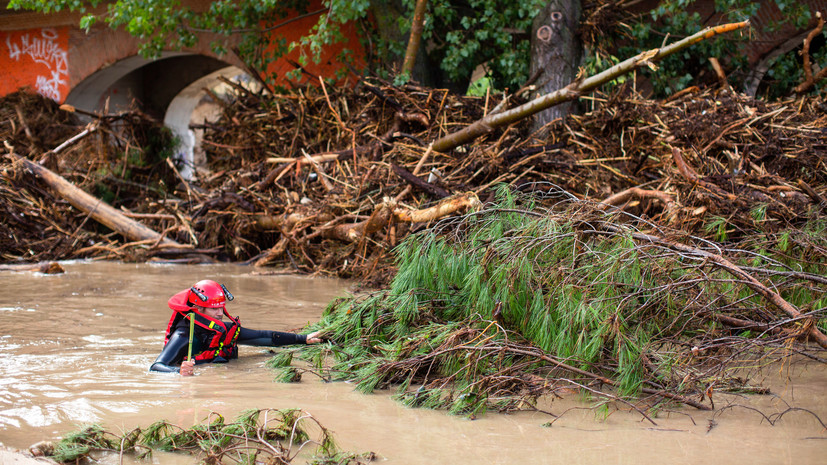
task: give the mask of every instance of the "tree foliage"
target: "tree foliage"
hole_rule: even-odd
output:
[[[477,66],[483,65],[489,77],[497,88],[519,88],[527,80],[529,63],[529,35],[531,31],[531,23],[544,4],[546,0],[533,0],[522,2],[515,2],[507,0],[469,0],[465,1],[431,0],[429,14],[423,38],[431,43],[430,60],[438,64],[448,79],[454,81],[467,81]],[[409,0],[410,8],[416,3]]]
[[[285,18],[290,10],[307,14],[311,2],[307,0],[278,1],[274,0],[215,0],[203,11],[195,11],[178,0],[119,0],[103,5],[102,0],[11,0],[8,8],[33,10],[49,13],[67,10],[84,14],[80,23],[81,28],[88,29],[98,23],[104,23],[113,28],[122,28],[142,41],[140,51],[146,57],[157,57],[162,50],[190,47],[196,44],[198,31],[224,34],[240,33],[244,39],[239,47],[241,58],[254,68],[260,69],[292,47],[302,47],[302,61],[317,59],[323,46],[343,40],[341,25],[369,18],[372,6],[370,0],[325,0],[321,3],[326,9],[308,35],[292,44],[277,41],[276,52],[269,57],[262,53],[264,32],[273,24]],[[508,0],[434,0],[429,2],[423,39],[430,44],[429,61],[438,65],[447,80],[466,82],[477,65],[484,64],[498,87],[517,87],[525,80],[528,67],[528,48],[527,31],[544,1],[515,2]],[[374,37],[379,55],[373,62],[379,67],[373,72],[388,77],[399,70],[388,65],[388,56],[400,56],[405,44],[399,41],[393,43]],[[409,31],[415,0],[402,0],[404,15],[397,18],[400,31]],[[214,43],[217,52],[225,52],[221,43]]]
[[[87,29],[98,23],[124,29],[141,41],[141,53],[151,58],[164,50],[195,46],[199,32],[242,35],[235,51],[253,69],[264,70],[270,62],[293,48],[301,48],[301,65],[318,59],[324,46],[344,40],[342,26],[349,23],[366,25],[362,33],[369,55],[367,73],[394,79],[399,72],[416,1],[321,0],[323,12],[309,34],[290,44],[272,28],[283,21],[291,11],[305,14],[319,4],[308,0],[214,0],[198,12],[176,0],[10,0],[8,8],[29,9],[49,13],[67,10],[84,14],[79,26]],[[547,0],[428,0],[423,36],[427,73],[432,79],[428,85],[465,90],[474,71],[483,66],[487,86],[502,90],[520,88],[527,80],[530,60],[529,39],[532,22]],[[589,73],[618,62],[618,58],[661,46],[666,40],[686,37],[709,25],[710,17],[702,17],[696,10],[697,0],[662,0],[651,10],[632,14],[620,0],[608,5],[604,1],[583,0],[584,18],[609,17],[600,26],[580,30],[586,54],[584,66]],[[656,96],[670,95],[691,84],[714,81],[707,59],[712,56],[723,60],[731,85],[742,89],[747,75],[745,49],[750,40],[749,34],[703,43],[663,62],[657,70],[645,71]],[[801,57],[795,52],[780,56],[765,75],[772,86],[762,86],[762,92],[769,97],[786,96],[802,78]],[[753,16],[764,2],[757,0],[714,0],[714,17],[719,23],[740,21]],[[786,0],[771,0],[782,13],[783,19],[767,26],[771,31],[789,24],[800,31],[808,25],[812,14],[803,3]],[[370,20],[392,6],[397,7],[393,12],[395,37],[387,37]],[[814,63],[827,62],[827,46],[811,50]],[[216,52],[226,52],[222,43],[213,43]]]
[[[692,49],[664,60],[657,69],[642,72],[652,84],[654,94],[659,97],[670,95],[690,85],[716,81],[708,61],[710,57],[718,58],[726,66],[728,82],[737,89],[744,89],[750,71],[745,52],[756,32],[772,32],[788,25],[800,31],[806,28],[813,15],[803,3],[784,0],[715,0],[713,17],[720,23],[742,21],[754,16],[761,7],[770,8],[770,2],[774,3],[782,14],[780,19],[767,24],[764,31],[753,30],[753,34],[732,35],[715,41],[705,41]],[[660,47],[668,38],[676,39],[691,35],[704,27],[711,17],[703,17],[695,8],[697,0],[661,0],[655,8],[645,13],[617,21],[617,26],[606,32],[601,38],[602,43],[590,45],[593,53],[586,59],[590,66],[615,60],[614,56],[624,56],[644,50]],[[777,98],[790,94],[794,86],[802,81],[801,56],[794,51],[781,56],[773,63],[766,76],[771,85],[763,85],[761,90],[768,98]],[[814,61],[823,63],[827,57],[827,49],[823,48],[814,55]]]
[[[105,3],[100,0],[10,0],[8,8],[33,10],[48,13],[64,11],[78,12],[83,15],[78,26],[87,30],[99,23],[104,23],[114,29],[121,28],[140,40],[140,54],[150,58],[158,57],[163,50],[175,50],[196,46],[200,31],[227,35],[240,33],[241,39],[238,49],[242,59],[253,68],[263,69],[268,61],[262,52],[264,43],[269,37],[264,34],[272,25],[287,17],[290,12],[306,13],[310,2],[306,0],[213,0],[206,9],[197,11],[183,4],[178,0],[121,0]],[[212,44],[214,51],[220,54],[227,52],[222,43],[217,41]],[[284,43],[279,44],[276,39],[276,56],[283,54],[287,49]]]

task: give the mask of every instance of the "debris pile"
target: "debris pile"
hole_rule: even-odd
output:
[[[208,163],[195,181],[183,181],[170,157],[170,134],[140,112],[93,116],[87,128],[51,102],[21,92],[0,101],[5,122],[0,131],[9,152],[34,160],[177,245],[165,247],[160,240],[133,240],[102,226],[46,187],[10,154],[3,158],[0,204],[9,218],[1,237],[4,262],[33,262],[67,258],[100,258],[124,260],[239,261],[309,273],[325,273],[383,283],[394,274],[389,251],[411,232],[444,215],[458,213],[491,200],[494,186],[503,182],[522,190],[540,183],[554,183],[576,196],[628,212],[642,220],[723,242],[799,226],[822,216],[827,200],[827,140],[824,104],[813,97],[767,104],[727,90],[688,91],[666,102],[647,100],[621,89],[609,96],[594,95],[588,102],[593,111],[550,124],[545,135],[525,133],[524,125],[514,125],[444,154],[429,150],[429,143],[499,109],[501,98],[458,97],[444,90],[363,82],[355,88],[306,87],[290,95],[268,95],[239,89],[232,102],[221,102],[224,112],[219,122],[201,124]]]
[[[574,388],[637,407],[671,401],[711,409],[713,390],[750,390],[744,369],[796,354],[824,363],[827,256],[827,114],[824,102],[810,96],[767,104],[724,89],[689,90],[666,101],[646,100],[623,87],[584,99],[592,110],[550,123],[542,132],[530,133],[517,123],[445,153],[432,151],[432,142],[512,103],[513,99],[461,97],[442,90],[364,81],[354,88],[306,87],[284,96],[239,90],[216,122],[200,124],[207,161],[195,180],[184,180],[171,157],[168,133],[141,112],[91,116],[91,123],[73,125],[71,116],[50,102],[19,94],[2,100],[0,108],[7,118],[0,131],[7,147],[0,169],[0,208],[8,219],[0,228],[1,261],[14,264],[73,258],[196,262],[222,260],[252,263],[261,272],[293,271],[331,274],[390,289],[333,304],[319,327],[327,330],[335,348],[307,347],[318,364],[330,355],[338,361],[331,375],[357,380],[364,390],[401,383],[400,397],[408,403],[472,414],[488,408],[507,410],[530,407],[537,396]],[[273,361],[287,370],[280,379],[300,379],[294,367]],[[38,140],[52,131],[56,141]]]
[[[140,112],[129,112],[116,115],[96,116],[91,124],[84,123],[67,107],[61,108],[53,101],[23,91],[0,98],[0,114],[3,122],[0,126],[0,137],[4,144],[0,170],[0,209],[6,219],[0,226],[0,262],[11,264],[44,262],[54,260],[103,257],[128,260],[144,259],[140,244],[129,244],[128,240],[92,219],[90,213],[76,208],[62,195],[32,172],[20,156],[32,161],[69,185],[73,185],[90,195],[96,208],[105,203],[136,213],[123,213],[144,221],[144,213],[167,194],[166,185],[175,185],[176,177],[166,160],[171,153],[172,135],[157,122]]]

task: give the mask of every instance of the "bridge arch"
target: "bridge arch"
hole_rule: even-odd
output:
[[[193,179],[202,168],[206,166],[206,158],[201,145],[204,129],[197,127],[205,123],[216,121],[220,115],[221,106],[215,101],[213,95],[223,99],[231,89],[225,81],[234,81],[240,85],[255,90],[259,89],[258,83],[253,81],[250,76],[240,69],[234,66],[227,66],[204,76],[194,81],[179,92],[172,100],[168,106],[163,120],[165,125],[171,129],[180,142],[176,152],[176,158],[179,162],[180,172],[185,179]]]
[[[208,89],[216,94],[224,93],[226,85],[221,78],[246,82],[250,80],[248,75],[239,68],[214,57],[184,52],[164,52],[159,59],[149,60],[136,55],[122,59],[93,73],[73,87],[64,102],[80,110],[97,113],[103,112],[114,113],[137,108],[168,126],[181,143],[176,149],[176,157],[180,162],[182,176],[189,180],[195,176],[197,165],[202,165],[205,160],[199,156],[202,131],[190,129],[191,124],[214,120],[218,115],[218,106],[208,95]]]

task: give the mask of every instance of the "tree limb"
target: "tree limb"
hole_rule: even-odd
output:
[[[825,21],[820,11],[815,13],[818,20],[817,26],[810,32],[804,40],[801,53],[803,58],[803,70],[805,74],[805,79],[801,84],[794,88],[795,93],[802,93],[808,90],[819,80],[827,75],[827,66],[823,67],[814,77],[812,70],[809,51],[812,40],[824,29]]]
[[[159,245],[184,249],[188,247],[161,235],[140,223],[126,217],[119,211],[101,200],[96,198],[75,186],[64,178],[50,170],[32,161],[14,154],[9,154],[14,157],[76,208],[86,213],[92,218],[105,226],[131,240],[135,241],[150,240]]]
[[[622,75],[632,71],[640,66],[649,65],[653,62],[680,51],[692,45],[715,36],[743,28],[749,25],[749,21],[731,23],[705,29],[682,40],[665,47],[644,52],[626,60],[596,75],[587,78],[581,81],[576,81],[557,91],[550,93],[507,111],[489,115],[475,122],[461,130],[445,136],[435,141],[432,148],[438,152],[444,152],[469,142],[498,128],[530,116],[555,105],[579,98],[582,94],[590,92]]]

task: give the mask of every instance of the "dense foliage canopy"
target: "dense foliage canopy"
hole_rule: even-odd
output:
[[[319,2],[307,0],[220,0],[205,2],[202,9],[189,8],[177,0],[120,0],[106,3],[99,0],[11,0],[8,8],[38,10],[46,13],[67,10],[85,13],[79,25],[86,29],[101,21],[114,28],[121,27],[142,40],[142,54],[155,57],[163,49],[193,46],[198,39],[197,32],[240,34],[243,39],[237,51],[251,67],[264,70],[269,62],[295,47],[301,48],[303,61],[315,59],[324,45],[342,40],[341,25],[354,22],[361,25],[368,55],[368,73],[386,78],[397,78],[416,1],[326,0]],[[545,0],[514,2],[510,0],[429,0],[422,38],[426,43],[427,85],[466,89],[475,70],[482,69],[486,74],[486,84],[496,89],[514,91],[526,83],[530,59],[529,40],[533,19],[545,4]],[[625,0],[603,1],[583,0],[580,36],[586,51],[582,64],[589,74],[644,50],[661,46],[668,38],[677,39],[699,31],[708,20],[692,8],[698,0],[662,0],[650,11],[637,12]],[[733,87],[743,88],[747,73],[743,49],[750,42],[750,34],[706,42],[663,63],[658,70],[644,73],[651,81],[655,95],[668,95],[702,81],[715,79],[707,60],[714,56],[722,60]],[[714,9],[720,21],[739,21],[753,16],[763,4],[774,3],[784,17],[766,27],[774,31],[788,24],[800,31],[806,28],[815,15],[801,3],[781,0],[714,0]],[[766,73],[767,79],[759,91],[770,97],[786,96],[803,77],[800,54],[795,51],[780,56]],[[324,12],[308,35],[293,43],[264,34],[283,22],[292,11],[300,15]],[[826,62],[827,48],[819,37],[812,52],[814,62]],[[393,35],[378,28],[376,18],[391,18]],[[264,53],[262,40],[268,40],[277,46]],[[222,44],[214,43],[216,50],[222,53]]]

